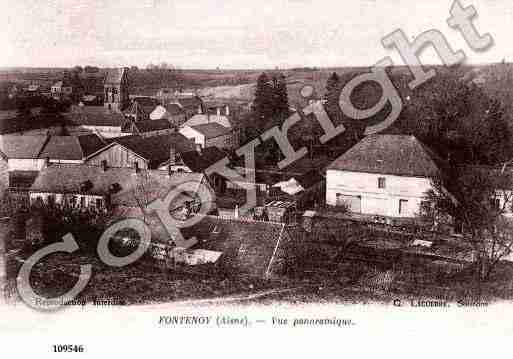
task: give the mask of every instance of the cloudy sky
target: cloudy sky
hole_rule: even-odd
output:
[[[512,31],[513,5],[510,0],[460,0],[464,6],[474,4],[480,16],[474,22],[481,33],[490,32],[496,44],[484,53],[473,53],[457,32],[445,24],[453,0],[190,0],[0,0],[0,17],[4,30],[0,34],[0,66],[57,66],[90,65],[111,66],[130,65],[145,66],[150,63],[166,62],[184,68],[266,68],[270,67],[372,65],[385,56],[391,56],[396,64],[402,63],[395,51],[383,48],[381,38],[399,27],[411,38],[434,27],[444,33],[454,48],[464,50],[470,63],[477,63],[506,60],[513,61]],[[422,56],[424,63],[438,63],[435,53],[428,49]]]

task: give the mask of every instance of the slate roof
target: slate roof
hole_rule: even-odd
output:
[[[219,137],[228,134],[231,130],[228,128],[217,123],[205,123],[207,124],[203,124],[190,126],[191,127],[205,136],[206,139],[209,139]]]
[[[134,178],[136,174],[134,169],[130,168],[109,168],[105,171],[99,166],[77,165],[54,164],[42,169],[37,177],[31,187],[31,191],[36,192],[61,193],[81,193],[82,184],[86,181],[90,181],[93,185],[87,192],[87,194],[106,195],[110,192],[110,185],[118,183],[122,189],[129,188],[135,180]]]
[[[102,106],[75,106],[70,112],[63,114],[66,120],[77,126],[83,125],[88,126],[100,126],[121,127],[126,121],[125,117],[120,113],[109,110]]]
[[[198,151],[190,151],[182,153],[181,156],[183,162],[190,170],[194,172],[201,173],[205,170],[210,166],[223,159],[228,156],[225,152],[216,147],[207,147],[203,149],[200,154]]]
[[[415,137],[406,135],[385,135],[378,134],[368,136],[354,146],[328,166],[328,169],[359,172],[385,174],[416,177],[431,177],[435,176],[439,173],[442,160]]]
[[[116,68],[114,69],[109,69],[106,74],[105,77],[105,84],[117,84],[121,83],[123,76],[125,73],[125,69],[123,68]]]
[[[170,134],[160,135],[148,137],[130,136],[122,137],[115,139],[115,142],[129,149],[150,162],[150,167],[155,167],[169,160],[171,146],[174,146],[177,152],[181,153],[194,150],[193,144],[184,136],[179,133],[172,133]]]
[[[48,136],[39,136],[3,135],[0,138],[0,150],[6,158],[27,159],[37,159],[43,149],[49,138]]]
[[[107,144],[94,134],[89,135],[75,136],[52,136],[44,148],[40,155],[40,158],[46,158],[64,160],[81,160],[86,158],[90,155],[107,146]]]

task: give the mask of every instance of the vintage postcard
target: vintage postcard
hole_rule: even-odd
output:
[[[260,0],[137,0],[1,0],[0,9],[2,23],[0,69],[0,347],[7,356],[108,358],[159,355],[285,356],[388,355],[396,357],[504,355],[513,332],[513,50],[510,37],[513,8],[507,0]]]

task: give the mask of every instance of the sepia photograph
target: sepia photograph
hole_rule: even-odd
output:
[[[238,357],[252,345],[275,356],[351,355],[330,347],[343,339],[346,351],[353,342],[357,357],[368,346],[382,356],[381,344],[396,335],[403,337],[406,357],[427,355],[415,343],[435,343],[447,354],[491,355],[467,345],[473,336],[484,334],[500,338],[513,336],[513,229],[513,48],[511,44],[512,5],[507,0],[265,0],[257,2],[242,0],[65,0],[1,0],[0,114],[0,342],[6,341],[5,354],[45,357],[135,357],[141,355],[183,355],[163,343],[199,350],[190,356],[210,355],[209,346]],[[231,352],[217,340],[229,336],[236,345]],[[318,343],[322,349],[303,349],[309,343]]]

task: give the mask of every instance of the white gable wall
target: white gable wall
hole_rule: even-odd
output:
[[[400,176],[368,173],[353,172],[337,170],[327,170],[326,195],[326,203],[333,206],[337,205],[337,194],[344,196],[354,196],[356,201],[360,201],[361,211],[362,214],[371,214],[395,217],[415,217],[419,212],[421,203],[424,199],[425,192],[431,188],[430,179],[426,178]],[[385,177],[385,189],[378,188],[378,178]],[[402,207],[399,212],[400,203],[402,199]]]
[[[203,149],[205,146],[205,136],[201,133],[198,131],[187,125],[181,127],[179,131],[182,135],[189,139],[194,139],[195,145],[199,144]]]

